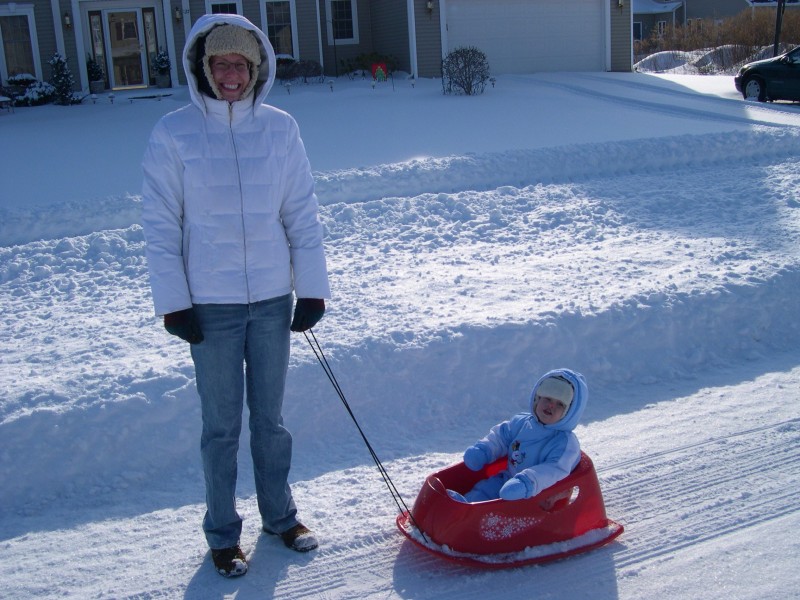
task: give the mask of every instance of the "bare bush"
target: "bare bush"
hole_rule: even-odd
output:
[[[444,94],[459,94],[474,95],[483,93],[486,82],[489,78],[489,65],[486,55],[476,47],[460,47],[447,54],[442,63],[442,82]]]
[[[322,68],[320,64],[315,61],[309,60],[305,60],[295,61],[291,59],[282,58],[277,60],[276,77],[280,81],[285,83],[300,79],[304,83],[309,83],[310,81],[321,82],[323,79]]]

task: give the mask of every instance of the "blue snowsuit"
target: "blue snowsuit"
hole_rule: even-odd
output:
[[[478,482],[472,490],[463,495],[470,502],[498,499],[500,488],[510,479],[516,477],[525,484],[526,491],[525,498],[531,497],[568,476],[580,460],[580,444],[573,431],[581,418],[588,399],[588,388],[582,375],[568,369],[556,369],[545,374],[537,382],[530,395],[530,412],[517,414],[509,420],[494,426],[487,435],[474,445],[484,451],[488,464],[504,456],[508,457],[507,468],[496,475]],[[544,426],[534,414],[534,404],[537,389],[544,378],[560,376],[568,380],[574,388],[573,400],[565,415],[556,423]]]

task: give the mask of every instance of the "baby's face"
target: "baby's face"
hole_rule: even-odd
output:
[[[537,395],[535,399],[534,408],[535,415],[541,423],[547,425],[556,423],[563,417],[566,411],[566,406],[562,401],[545,396],[541,396]]]

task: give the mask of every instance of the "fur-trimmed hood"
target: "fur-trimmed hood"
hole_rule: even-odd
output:
[[[262,104],[274,83],[276,68],[276,60],[274,51],[267,37],[262,31],[246,18],[239,15],[229,14],[202,15],[192,27],[183,52],[183,65],[187,78],[192,102],[196,105],[205,113],[207,100],[214,100],[201,92],[201,83],[205,78],[202,67],[202,49],[206,35],[216,26],[224,24],[237,25],[252,32],[258,42],[261,59],[261,63],[258,69],[258,75],[252,98],[247,98],[242,101],[248,102],[252,101],[255,106]]]
[[[578,424],[588,401],[588,388],[584,378],[580,373],[567,369],[562,368],[552,370],[546,373],[539,379],[531,392],[529,402],[531,414],[535,415],[534,408],[534,403],[537,389],[543,380],[549,377],[556,377],[561,376],[572,384],[574,391],[574,396],[571,404],[566,414],[557,422],[551,425],[545,425],[544,428],[568,431],[572,431]]]

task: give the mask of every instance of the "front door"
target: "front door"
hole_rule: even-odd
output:
[[[143,32],[142,13],[141,9],[130,9],[126,10],[105,11],[106,23],[106,47],[110,49],[111,75],[110,85],[113,89],[143,87],[147,85],[147,77],[146,58]]]

